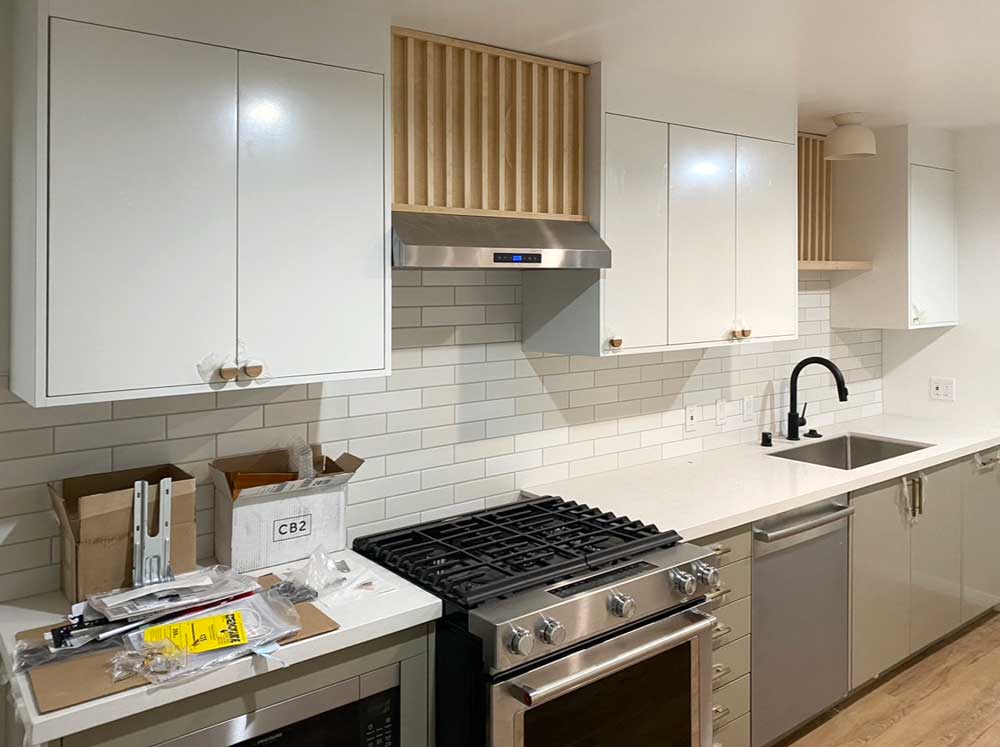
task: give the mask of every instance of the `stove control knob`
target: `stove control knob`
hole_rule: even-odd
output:
[[[697,579],[691,574],[685,571],[678,570],[673,572],[672,577],[675,589],[685,596],[692,596],[697,590]]]
[[[701,562],[695,564],[695,570],[698,580],[713,590],[718,590],[721,585],[721,575],[719,570],[715,567],[707,563]]]
[[[636,604],[633,597],[619,592],[612,592],[609,598],[609,609],[614,616],[621,618],[630,618],[634,616],[636,612]]]
[[[565,642],[567,634],[566,630],[562,623],[551,619],[545,619],[540,630],[540,636],[543,642],[550,645],[558,646]]]
[[[532,653],[534,645],[534,636],[530,631],[520,627],[514,627],[510,638],[508,642],[508,647],[511,653],[520,656],[527,656]]]

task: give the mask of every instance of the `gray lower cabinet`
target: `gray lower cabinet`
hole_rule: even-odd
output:
[[[962,473],[966,466],[963,460],[853,493],[850,498],[856,512],[851,520],[852,562],[851,631],[852,688],[860,686],[961,625],[962,563]]]
[[[1000,449],[993,449],[965,462],[962,470],[963,524],[962,565],[962,623],[970,620],[1000,604],[1000,486]]]

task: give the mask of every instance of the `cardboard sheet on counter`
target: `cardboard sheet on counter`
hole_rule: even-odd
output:
[[[40,713],[47,713],[146,685],[144,680],[137,678],[114,682],[108,672],[109,661],[118,652],[117,648],[77,656],[61,662],[39,666],[28,672],[37,707]],[[295,605],[300,617],[302,630],[294,636],[281,642],[285,645],[337,630],[340,626],[314,605],[307,602]],[[40,628],[21,632],[15,637],[19,640],[40,639],[43,633],[54,626]],[[264,587],[271,585],[262,578],[261,582]]]

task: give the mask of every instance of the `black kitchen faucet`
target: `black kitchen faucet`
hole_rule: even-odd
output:
[[[819,364],[829,369],[836,381],[839,399],[842,403],[848,400],[848,391],[842,371],[833,362],[826,358],[815,356],[806,358],[799,362],[792,371],[790,383],[790,406],[786,436],[788,440],[796,441],[800,440],[799,433],[799,428],[806,424],[804,406],[802,417],[798,412],[798,378],[801,371],[810,364]]]

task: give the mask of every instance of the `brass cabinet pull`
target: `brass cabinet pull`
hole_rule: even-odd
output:
[[[224,381],[233,381],[239,376],[239,368],[227,366],[219,369],[218,373],[220,378]]]
[[[623,339],[619,337],[612,337],[609,341],[610,347],[616,349],[621,348],[623,344]]]
[[[731,547],[720,543],[710,546],[710,548],[716,557],[718,558],[731,553],[732,549]]]
[[[713,640],[721,638],[733,632],[733,628],[720,622],[717,622],[713,630],[712,636]]]
[[[706,594],[706,601],[714,601],[720,598],[724,597],[732,592],[732,588],[725,588]]]
[[[714,705],[712,709],[713,719],[713,724],[723,719],[728,716],[731,712],[729,708],[724,706]]]

